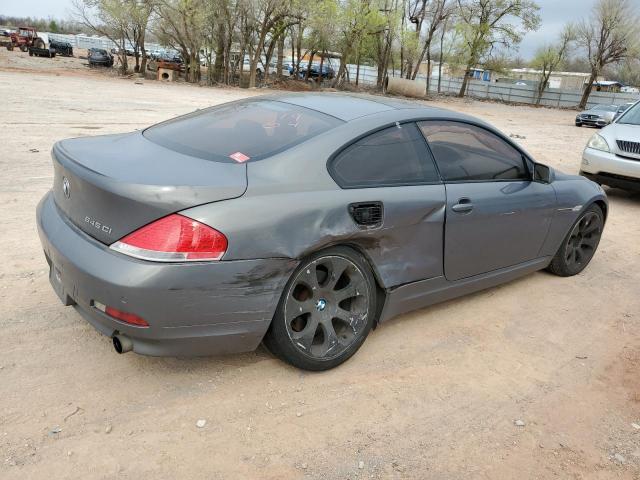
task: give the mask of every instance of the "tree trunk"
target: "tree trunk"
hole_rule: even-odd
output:
[[[121,64],[121,75],[126,75],[128,70],[128,65],[126,52],[125,47],[125,38],[123,37],[121,38],[119,56]]]
[[[277,77],[278,81],[282,81],[283,77],[283,73],[282,73],[284,61],[284,52],[285,36],[285,32],[278,38],[277,47],[277,64],[276,62]]]
[[[139,73],[144,77],[146,71],[147,59],[147,55],[146,50],[144,46],[144,37],[142,37],[141,40],[141,44],[140,49],[141,47],[142,56],[140,66]]]
[[[319,70],[318,85],[320,86],[322,85],[323,77],[323,68],[325,55],[326,51],[324,49],[321,55],[320,66]]]
[[[308,81],[310,77],[311,72],[311,68],[313,60],[315,55],[315,51],[313,49],[310,53],[309,61],[308,61],[306,74],[305,75],[305,81]]]
[[[592,70],[589,80],[586,86],[581,99],[579,106],[580,109],[584,110],[586,108],[591,91],[594,83],[597,77],[597,72]]]
[[[360,51],[360,45],[359,43],[356,61],[357,65],[356,72],[356,76],[355,85],[357,86],[359,85],[360,67],[361,58]]]
[[[458,95],[459,98],[463,98],[465,96],[468,84],[469,79],[469,75],[472,67],[470,63],[467,67],[466,67],[462,85]]]
[[[430,46],[427,51],[427,67],[426,88],[426,94],[428,97],[430,88],[431,72],[431,51]]]
[[[442,33],[440,39],[440,51],[439,55],[438,78],[438,93],[441,93],[441,85],[442,71],[443,57],[444,59],[443,52],[443,48],[444,38],[446,31],[446,20],[442,28]]]
[[[299,25],[298,30],[298,34],[296,40],[297,53],[296,56],[296,62],[295,69],[296,77],[298,77],[300,72],[300,68],[302,48],[302,27],[303,26]]]
[[[267,85],[270,73],[271,58],[272,60],[274,50],[278,42],[280,37],[284,33],[281,33],[275,38],[272,37],[268,47],[265,55],[265,59],[264,68],[265,68],[264,75],[264,83]]]
[[[401,35],[400,40],[400,78],[403,78],[404,70],[404,37]],[[403,1],[403,11],[400,32],[404,32],[405,28],[406,18],[406,2]]]
[[[224,66],[224,62],[225,38],[224,31],[222,25],[218,25],[218,31],[216,36],[215,57],[213,68],[213,79],[215,82],[219,82],[223,81]],[[211,62],[209,56],[209,65]]]
[[[540,80],[537,87],[536,105],[539,105],[542,97],[547,86],[551,71],[547,71],[544,67],[543,72]]]

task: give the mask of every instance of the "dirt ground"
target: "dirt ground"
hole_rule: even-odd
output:
[[[199,108],[263,91],[206,88],[111,78],[85,68],[77,58],[71,71],[21,53],[0,51],[0,170],[0,479],[130,478],[135,479],[503,479],[507,478],[640,479],[640,426],[640,384],[640,196],[609,189],[610,214],[599,251],[586,271],[574,278],[559,278],[541,271],[512,283],[396,318],[373,332],[355,357],[338,369],[320,374],[305,373],[284,365],[263,349],[244,355],[191,359],[115,355],[108,339],[99,335],[72,308],[63,308],[47,281],[48,270],[36,233],[35,206],[53,182],[49,150],[55,141],[69,137],[129,131]],[[572,173],[578,171],[582,148],[594,130],[573,127],[574,112],[452,100],[433,103],[482,117],[518,139],[538,160]],[[203,429],[195,425],[199,419],[207,420]]]

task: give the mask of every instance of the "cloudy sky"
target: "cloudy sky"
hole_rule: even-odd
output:
[[[520,47],[520,54],[525,58],[531,57],[537,46],[543,43],[554,40],[564,24],[568,21],[575,21],[587,15],[596,0],[536,0],[541,7],[542,25],[538,31],[527,34]],[[2,0],[3,5],[0,5],[0,14],[20,16],[66,18],[70,15],[71,5],[71,0]]]

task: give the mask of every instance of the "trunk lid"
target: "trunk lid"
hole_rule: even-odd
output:
[[[137,229],[164,216],[194,206],[242,196],[247,188],[246,165],[211,161],[182,154],[160,146],[144,138],[141,132],[71,139],[56,143],[53,148],[54,178],[53,192],[56,203],[69,220],[86,233],[103,243],[110,244]]]

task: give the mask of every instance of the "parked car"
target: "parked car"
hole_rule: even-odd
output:
[[[635,104],[635,102],[629,102],[619,106],[614,117],[614,120],[621,116],[626,110]]]
[[[73,48],[71,44],[67,42],[52,40],[50,40],[49,44],[50,48],[54,49],[57,55],[71,57],[73,56]]]
[[[308,62],[303,62],[300,64],[299,75],[300,78],[306,78],[307,70],[310,70],[309,77],[315,79],[321,76],[324,79],[331,79],[335,77],[335,72],[333,68],[326,63],[322,65],[322,75],[320,75],[320,63],[312,63],[311,67],[309,68]],[[291,67],[290,74],[293,74],[293,67]]]
[[[108,67],[112,67],[114,63],[114,58],[107,50],[99,48],[89,48],[88,51],[88,57],[89,67],[102,66]]]
[[[250,98],[202,110],[133,133],[66,139],[53,145],[54,183],[37,208],[38,230],[50,271],[50,282],[64,304],[74,306],[94,328],[110,337],[118,354],[130,351],[150,355],[204,355],[254,350],[263,339],[275,355],[302,369],[323,370],[340,365],[357,351],[375,325],[407,311],[487,288],[543,268],[563,277],[578,274],[588,265],[597,248],[608,210],[606,194],[598,185],[580,176],[567,175],[539,163],[510,138],[481,120],[459,113],[386,98],[332,94],[285,94]],[[536,296],[527,300],[535,310]]]
[[[157,60],[163,62],[179,64],[183,64],[184,63],[182,58],[180,54],[173,52],[168,52],[164,51],[166,52],[162,52],[157,56]]]
[[[610,125],[605,128],[590,139],[584,151],[581,165],[580,174],[600,184],[631,190],[640,191],[640,101],[628,109]]]
[[[618,105],[597,105],[578,114],[575,119],[575,125],[579,127],[584,125],[589,126],[593,126],[601,128],[611,123],[618,109]]]

